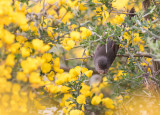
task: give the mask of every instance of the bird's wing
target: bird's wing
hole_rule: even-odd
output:
[[[108,37],[108,41],[106,45],[106,54],[113,46],[113,41],[109,38]]]
[[[102,45],[100,44],[96,47],[94,55],[95,58],[101,56],[106,56],[106,49],[105,45]]]

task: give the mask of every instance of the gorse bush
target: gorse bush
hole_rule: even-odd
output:
[[[4,115],[11,114],[43,114],[44,108],[57,107],[53,114],[58,114],[77,115],[92,114],[94,115],[131,114],[135,113],[140,114],[146,113],[153,114],[159,114],[159,109],[160,61],[160,0],[73,0],[0,0],[0,104],[0,114]],[[95,49],[98,44],[106,44],[108,37],[120,45],[116,59],[110,68],[107,74],[103,75],[98,75],[94,68],[92,57]]]

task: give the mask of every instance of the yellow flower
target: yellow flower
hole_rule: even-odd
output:
[[[17,77],[16,75],[17,80],[23,81],[26,82],[27,81],[27,77],[26,77],[25,73],[21,72],[17,72]]]
[[[75,46],[75,42],[74,41],[70,39],[71,40],[67,40],[67,45],[72,48]]]
[[[76,106],[73,102],[74,101],[65,101],[65,105],[68,109],[69,112],[70,110],[71,109]]]
[[[82,67],[82,71],[83,75],[87,70],[88,72],[88,69],[84,67]]]
[[[132,39],[131,35],[128,34],[128,32],[124,32],[123,36],[125,40],[126,38],[127,42],[126,48],[127,46],[128,48],[127,44],[128,45],[133,42],[132,41],[131,37]],[[129,33],[131,33],[130,30]],[[123,39],[122,40],[123,42]]]
[[[68,38],[66,38],[62,41],[62,45],[64,49],[68,50],[72,49],[75,45],[75,43],[72,39]]]
[[[80,93],[86,96],[86,97],[91,96],[90,86],[86,85],[87,84],[82,84],[82,89],[81,87]]]
[[[24,44],[24,48],[25,47],[33,48],[31,43],[26,41]]]
[[[108,11],[103,11],[102,15],[103,17],[103,23],[105,23],[109,17],[109,15]]]
[[[83,103],[82,107],[82,111],[85,111],[85,108]]]
[[[58,79],[54,82],[58,85],[60,85],[64,83],[64,82],[68,82],[69,78],[69,74],[67,73],[63,73],[61,74],[57,74],[56,76]]]
[[[13,43],[15,39],[15,35],[6,30],[4,30],[4,37],[3,38],[5,39],[1,39],[5,41],[4,42],[8,44],[12,44]]]
[[[102,88],[107,86],[108,84],[106,76],[103,77],[103,82],[101,83],[99,87]]]
[[[83,111],[79,110],[71,110],[70,113],[70,115],[84,115]]]
[[[53,37],[52,32],[53,34],[53,28],[52,27],[48,27],[47,30],[48,35],[51,37]]]
[[[133,40],[135,44],[139,44],[137,43],[144,44],[145,43],[141,38],[139,35],[139,33],[134,33],[134,39]]]
[[[49,50],[50,48],[50,46],[49,45],[45,45],[40,49],[41,53],[43,53]]]
[[[20,47],[20,43],[14,43],[14,45],[13,43],[9,49],[9,51],[11,51],[13,53],[17,53],[17,52]]]
[[[22,57],[26,57],[30,56],[30,50],[28,48],[24,47],[22,47],[21,50]]]
[[[77,6],[78,4],[78,0],[72,1],[73,0],[70,0],[66,3],[72,8],[73,8]]]
[[[47,3],[52,4],[53,4],[58,0],[47,0]]]
[[[58,57],[54,59],[53,62],[54,63],[53,67],[57,67],[60,68],[60,59]]]
[[[118,72],[115,78],[114,79],[115,81],[123,78],[122,77],[122,76],[126,76],[126,72],[125,74],[123,70],[118,70]]]
[[[94,96],[91,101],[91,104],[94,105],[98,105],[101,101],[101,97],[99,96]]]
[[[51,81],[53,81],[53,78],[55,75],[53,71],[51,71],[47,76],[47,78]]]
[[[61,86],[61,92],[64,93],[68,93],[69,91],[67,90],[70,90],[70,87],[65,86]]]
[[[63,113],[67,114],[68,112],[66,108],[64,108],[62,109]]]
[[[46,86],[47,90],[51,93],[56,93],[60,91],[60,88],[58,86],[51,84],[53,85],[48,85]]]
[[[43,63],[41,67],[42,73],[48,73],[51,69],[51,64],[47,63]]]
[[[0,42],[0,49],[3,45],[3,43],[1,39]]]
[[[62,69],[60,69],[60,61],[58,57],[56,58],[53,60],[52,60],[54,64],[53,63],[53,68],[55,72],[59,73],[63,73],[64,70]]]
[[[139,48],[142,53],[144,50],[144,48],[142,44],[140,44]]]
[[[44,58],[46,62],[50,62],[52,59],[52,55],[49,53],[44,53],[42,57],[43,60]]]
[[[102,100],[103,97],[103,93],[100,93],[99,96]]]
[[[80,32],[74,31],[73,30],[70,34],[71,39],[77,41],[80,39]]]
[[[34,32],[35,32],[36,35],[39,34],[37,33],[38,29],[35,25],[34,22],[31,22],[30,25],[30,29]]]
[[[65,106],[65,101],[70,98],[72,98],[72,95],[67,93],[68,94],[64,94],[64,96],[61,100],[60,106],[63,107],[61,106]]]
[[[111,23],[120,25],[124,20],[125,16],[125,14],[119,14],[121,15],[116,15],[115,17],[111,22]]]
[[[112,5],[113,7],[118,9],[119,10],[125,7],[127,4],[129,0],[114,0],[112,3]]]
[[[13,17],[13,22],[18,24],[24,32],[26,30],[29,28],[27,24],[27,20],[24,13],[20,12],[14,12]],[[22,26],[27,26],[25,27]]]
[[[80,75],[81,69],[81,67],[79,66],[77,66],[74,68],[77,73],[76,75]]]
[[[35,72],[33,72],[30,74],[29,81],[31,83],[36,84],[40,84],[41,83],[41,79],[39,73]]]
[[[70,73],[71,78],[74,78],[78,76],[79,74],[80,73],[76,73],[78,72],[73,68],[69,70],[69,75]]]
[[[105,107],[110,109],[114,109],[113,100],[109,98],[104,98],[103,100],[102,98],[102,103]]]
[[[39,60],[29,57],[28,56],[27,60],[23,60],[21,63],[22,68],[24,72],[24,73],[28,73],[33,71],[36,70],[37,70],[39,62],[37,61]]]
[[[81,95],[78,96],[76,100],[78,102],[76,103],[82,104],[86,104],[86,97],[85,96],[81,94]]]
[[[33,39],[32,42],[33,48],[36,50],[40,50],[43,46],[44,45],[42,40],[37,39]]]
[[[60,67],[54,67],[54,71],[58,73],[63,73],[64,71],[65,70],[58,68]]]
[[[105,115],[113,115],[113,111],[109,110],[105,112]]]
[[[92,33],[89,29],[88,29],[85,27],[80,27],[81,34],[81,38],[84,39],[85,39],[93,34]]]
[[[70,11],[67,12],[67,10],[64,7],[61,7],[60,11],[59,12],[60,15],[59,15],[59,18],[62,18],[63,17],[62,21],[63,23],[69,22],[69,19],[71,19],[73,17],[73,13],[70,12]],[[67,14],[65,14],[67,12]],[[65,16],[64,15],[65,15]],[[64,16],[64,17],[63,16]]]
[[[68,48],[65,49],[68,50],[74,47],[75,46],[75,42],[72,40],[68,40],[67,42]]]
[[[85,75],[90,78],[92,75],[93,71],[91,70],[84,72]]]
[[[18,41],[19,43],[23,43],[28,39],[22,36],[16,36],[16,41]]]
[[[9,54],[6,59],[6,65],[13,66],[14,66],[15,62],[14,58],[16,57],[12,54]]]
[[[79,4],[79,10],[83,11],[88,9],[87,8],[86,6],[85,8],[85,2],[84,4],[83,2]]]

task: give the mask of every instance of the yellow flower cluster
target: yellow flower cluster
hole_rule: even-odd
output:
[[[80,30],[80,32],[76,31],[72,31],[70,34],[70,38],[68,35],[66,36],[65,37],[63,41],[62,40],[62,45],[64,49],[69,50],[73,48],[76,44],[76,42],[79,43],[77,42],[83,40],[81,39],[85,39],[93,34],[92,33],[89,29],[88,29],[85,27],[81,27]]]
[[[98,4],[96,5],[98,5],[94,11],[95,12],[97,16],[102,16],[103,17],[102,22],[104,25],[108,20],[107,19],[109,18],[109,14],[107,10],[107,7],[105,5],[99,6],[98,3],[101,3],[96,1],[94,2]],[[98,19],[101,23],[101,18],[99,18]],[[102,11],[102,9],[103,9],[103,10]]]
[[[25,16],[25,13],[18,10],[14,11],[11,5],[12,0],[11,2],[11,0],[4,0],[6,1],[1,0],[0,3],[0,17],[1,17],[0,21],[0,25],[7,25],[11,23],[14,23],[21,27],[22,30],[25,31],[29,29],[27,22],[27,20]]]
[[[50,48],[50,46],[48,45],[44,45],[43,41],[38,39],[33,39],[32,41],[32,45],[35,50],[40,52],[43,53],[49,50]]]
[[[126,15],[124,14],[119,14],[121,15],[116,15],[112,21],[111,22],[111,23],[121,25],[122,21],[123,22]]]
[[[94,96],[91,101],[91,104],[94,105],[99,105],[100,103],[101,101],[103,106],[104,105],[106,108],[110,109],[114,109],[113,100],[109,98],[103,98],[103,94],[98,95],[100,96]]]
[[[96,105],[100,104],[101,100],[101,97],[99,96],[94,96],[92,99],[91,103],[92,105]]]
[[[109,98],[103,98],[102,100],[102,104],[107,108],[112,109],[114,109],[113,100]]]
[[[139,35],[139,33],[134,33],[134,37],[133,41],[135,45],[138,44],[139,46],[140,51],[144,52],[142,51],[144,51],[144,47],[143,44],[145,43],[141,38]]]
[[[2,58],[0,60],[0,72],[1,70],[0,81],[1,84],[0,89],[0,95],[1,99],[0,100],[1,104],[0,109],[0,114],[6,114],[6,109],[8,113],[12,113],[12,111],[26,113],[28,110],[28,101],[32,100],[33,101],[34,100],[34,105],[40,109],[44,108],[39,102],[34,99],[35,98],[35,94],[28,90],[28,89],[37,88],[45,84],[45,83],[42,78],[41,72],[45,74],[48,78],[48,79],[52,81],[54,76],[54,72],[63,72],[63,71],[60,67],[60,63],[58,58],[53,59],[52,55],[48,53],[44,53],[46,52],[50,49],[49,45],[44,43],[43,40],[38,39],[28,40],[25,36],[24,38],[25,34],[19,35],[18,34],[22,33],[19,31],[14,31],[18,33],[16,36],[12,33],[9,31],[19,26],[22,31],[25,31],[29,29],[29,28],[25,14],[26,14],[26,5],[20,5],[20,2],[14,0],[14,4],[12,8],[12,0],[0,0],[0,18],[1,16],[0,23],[0,49]],[[62,87],[64,93],[68,90],[66,87]],[[9,26],[10,24],[14,24],[14,26]],[[56,92],[52,90],[51,90],[51,92]],[[9,27],[6,29],[7,25]]]
[[[119,10],[127,6],[127,5],[129,1],[130,0],[114,0],[112,3],[112,5],[113,7],[118,9]]]
[[[78,45],[84,40],[88,38],[92,35],[92,31],[87,28],[85,24],[80,23],[86,21],[93,16],[103,17],[97,19],[96,23],[100,24],[101,21],[103,23],[111,21],[108,19],[110,15],[106,6],[96,0],[92,0],[95,4],[95,10],[91,11],[88,6],[88,0],[60,0],[30,1],[27,3],[22,3],[17,0],[0,0],[0,72],[1,72],[0,77],[0,114],[5,115],[7,111],[10,113],[14,112],[20,114],[26,114],[29,109],[30,103],[34,106],[33,108],[43,109],[46,107],[40,104],[40,100],[37,95],[42,95],[45,93],[44,97],[49,94],[47,98],[51,97],[52,99],[57,96],[61,96],[60,103],[64,113],[72,115],[84,115],[86,107],[90,104],[94,106],[102,106],[108,109],[114,109],[113,99],[108,98],[104,98],[100,91],[100,90],[108,85],[107,78],[103,77],[102,83],[89,86],[87,82],[94,72],[84,67],[77,66],[71,69],[67,72],[60,68],[60,58],[56,55],[51,47],[55,45],[51,43],[56,43],[68,51]],[[142,52],[144,42],[136,32],[132,41],[136,44],[140,44],[140,49]],[[124,20],[125,15],[116,15],[111,22],[120,25]],[[74,24],[70,22],[70,18],[79,17],[79,13],[84,15],[83,19],[78,19],[79,24]],[[124,4],[117,5],[117,2],[112,2],[117,9],[123,8],[128,2],[128,0],[123,0]],[[119,79],[124,72],[120,70],[115,78]],[[108,111],[104,114],[112,114],[112,111]],[[66,30],[61,25],[68,26]],[[87,51],[83,57],[88,55]],[[86,15],[88,12],[90,15]]]
[[[83,67],[81,68],[80,66],[76,66],[75,68],[70,69],[69,73],[65,73],[57,74],[56,76],[57,80],[54,82],[59,85],[60,85],[66,82],[70,82],[73,81],[78,80],[79,77],[82,71],[82,75],[89,72],[90,73],[85,76],[90,77],[91,77],[93,72],[92,70],[88,70],[88,69]]]
[[[70,113],[70,115],[84,115],[83,111],[79,110],[71,110]]]
[[[126,73],[122,70],[118,70],[118,72],[116,76],[114,78],[115,82],[116,81],[120,79],[122,79],[123,74],[125,77]]]
[[[123,38],[127,40],[127,43],[126,47],[129,47],[127,45],[129,45],[129,43],[133,43],[133,45],[138,45],[141,52],[142,51],[143,53],[144,49],[144,42],[145,44],[144,40],[140,39],[143,38],[139,36],[139,33],[134,33],[133,35],[133,40],[132,38],[131,34],[130,36],[126,31],[123,36],[125,37]]]

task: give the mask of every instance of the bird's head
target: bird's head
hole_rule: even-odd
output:
[[[102,56],[102,57],[98,59],[98,69],[99,67],[98,73],[104,74],[108,72],[108,61],[106,57],[104,56]]]

